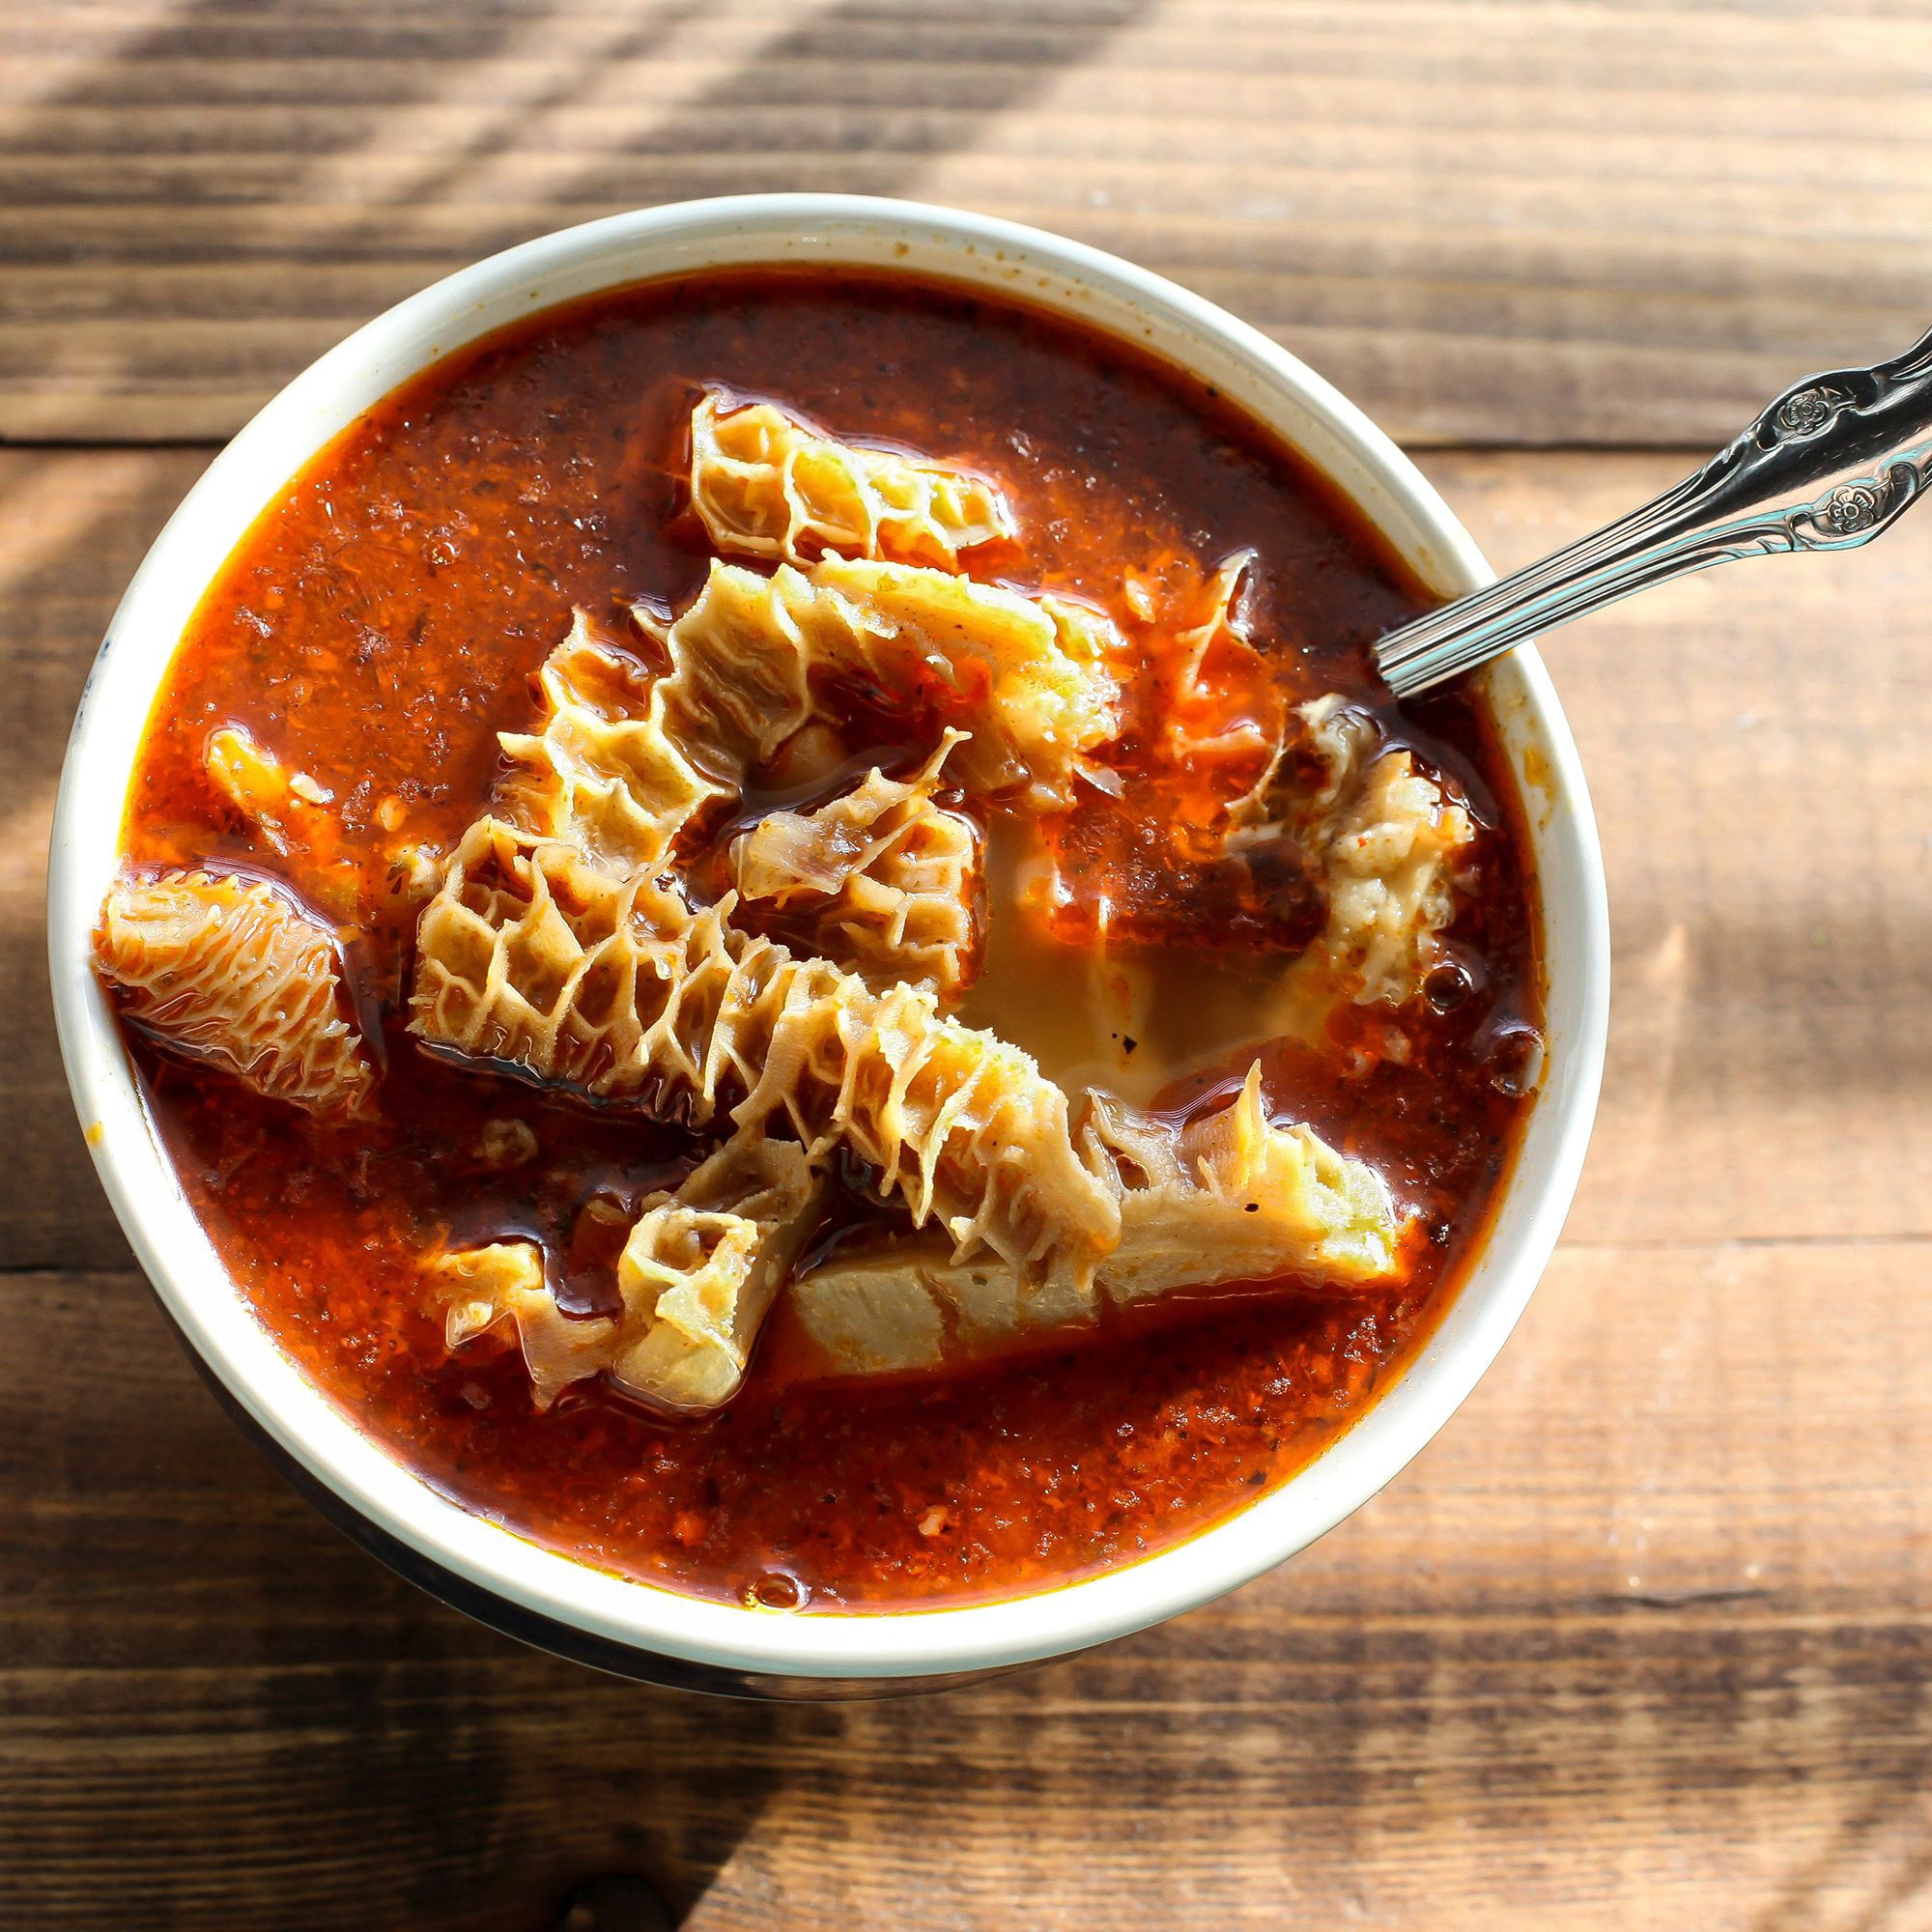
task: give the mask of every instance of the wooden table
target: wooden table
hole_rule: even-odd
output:
[[[1466,1408],[1392,1490],[1301,1560],[1217,1605],[1096,1656],[936,1700],[821,1709],[720,1706],[622,1685],[517,1648],[422,1598],[334,1536],[242,1444],[169,1340],[92,1178],[57,1068],[42,964],[44,836],[68,721],[111,603],[169,508],[248,410],[352,324],[465,259],[570,219],[679,195],[781,185],[910,193],[1041,221],[1169,271],[1272,330],[1406,440],[1500,566],[1524,560],[1666,483],[1796,373],[1897,351],[1932,317],[1932,16],[1929,0],[1850,0],[1824,14],[1777,4],[1018,0],[429,4],[429,0],[16,0],[0,21],[0,615],[9,754],[0,763],[0,1923],[9,1927],[541,1928],[589,1873],[650,1872],[698,1928],[1690,1927],[1848,1931],[1932,1925],[1932,512],[1862,554],[1758,564],[1696,580],[1577,627],[1550,653],[1596,789],[1618,947],[1613,1041],[1597,1144],[1562,1249],[1518,1337]]]

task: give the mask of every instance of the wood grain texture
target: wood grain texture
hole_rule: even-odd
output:
[[[628,1867],[659,1876],[699,1932],[810,1928],[1368,1927],[1842,1932],[1932,1926],[1932,1306],[1922,1293],[1932,1184],[1932,775],[1921,750],[1932,709],[1921,616],[1932,601],[1932,547],[1911,524],[1861,554],[1758,562],[1704,577],[1571,629],[1548,651],[1592,776],[1606,848],[1618,946],[1612,1055],[1595,1149],[1564,1250],[1505,1356],[1454,1423],[1387,1493],[1293,1565],[1208,1609],[1102,1654],[935,1700],[826,1710],[723,1707],[617,1684],[520,1649],[438,1607],[339,1540],[242,1447],[170,1341],[98,1195],[60,1082],[41,987],[40,857],[67,718],[120,586],[205,452],[0,452],[0,654],[21,731],[1,775],[1,1009],[0,1313],[11,1347],[0,1379],[0,1926],[535,1931],[584,1875]],[[1673,479],[1683,458],[1458,453],[1429,467],[1498,564],[1526,559]]]
[[[793,187],[911,195],[1036,221],[1131,256],[1218,298],[1302,354],[1411,442],[1716,443],[1803,370],[1895,353],[1923,330],[1932,249],[1932,15],[1920,0],[1846,0],[1823,19],[1776,0],[1388,0],[1348,8],[1312,0],[498,0],[447,8],[409,0],[37,0],[0,12],[0,440],[225,437],[285,379],[367,316],[467,260],[573,220],[691,195]]]
[[[207,463],[206,451],[41,454],[0,450],[0,662],[10,731],[9,755],[0,758],[0,1217],[7,1267],[129,1265],[128,1252],[99,1190],[68,1095],[49,1013],[43,891],[53,800],[69,731],[90,665],[121,591],[168,514]]]
[[[1932,1236],[1932,760],[1925,752],[1932,685],[1924,614],[1932,606],[1932,531],[1909,526],[1865,551],[1727,565],[1628,602],[1552,637],[1546,656],[1583,753],[1605,848],[1615,958],[1607,1095],[1569,1236],[1596,1242],[1792,1240]],[[1532,561],[1672,483],[1691,466],[1685,459],[1590,456],[1506,459],[1443,453],[1426,467],[1500,570]]]

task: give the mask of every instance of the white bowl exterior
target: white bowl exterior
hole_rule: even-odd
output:
[[[1446,1421],[1498,1352],[1546,1266],[1576,1186],[1594,1115],[1607,1024],[1608,928],[1600,851],[1577,751],[1540,661],[1526,648],[1490,670],[1490,689],[1527,809],[1545,914],[1548,1069],[1494,1226],[1454,1305],[1397,1382],[1300,1475],[1175,1549],[1009,1603],[912,1612],[802,1615],[720,1604],[609,1576],[534,1545],[450,1501],[372,1442],[298,1372],[251,1315],[185,1200],[156,1138],[91,961],[91,929],[116,865],[128,779],[159,683],[201,594],[254,520],[327,440],[430,361],[540,308],[637,279],[758,262],[873,265],[974,282],[1099,325],[1204,376],[1298,449],[1351,497],[1428,583],[1455,595],[1492,579],[1476,547],[1413,466],[1357,409],[1276,344],[1197,297],[1118,259],[1030,228],[916,204],[827,195],[766,195],[682,204],[615,216],[539,239],[454,274],[378,318],[321,358],[272,400],[216,459],[156,541],[122,600],[82,698],[57,801],[50,860],[50,954],[58,1025],[70,1080],[102,1181],[138,1256],[173,1318],[226,1388],[281,1447],[377,1526],[486,1592],[603,1639],[713,1666],[804,1677],[924,1676],[1007,1665],[1094,1645],[1208,1601],[1299,1551],[1384,1486]]]

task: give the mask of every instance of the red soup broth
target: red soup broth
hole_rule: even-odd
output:
[[[712,1597],[857,1611],[985,1600],[1064,1582],[1186,1539],[1291,1477],[1368,1406],[1435,1323],[1479,1246],[1521,1125],[1523,1051],[1540,1020],[1535,908],[1520,803],[1485,712],[1464,696],[1395,709],[1371,672],[1371,640],[1430,600],[1352,506],[1292,452],[1200,383],[1121,342],[1007,299],[903,276],[761,269],[640,285],[537,315],[439,363],[373,409],[304,469],[237,547],[191,621],[158,700],[130,788],[126,855],[139,868],[213,861],[275,875],[358,936],[347,954],[362,1011],[378,1017],[386,1067],[375,1120],[335,1125],[271,1103],[129,1037],[161,1139],[236,1283],[274,1340],[356,1425],[440,1491],[523,1535],[611,1572]],[[894,1383],[806,1379],[781,1308],[738,1398],[710,1418],[666,1419],[585,1383],[539,1413],[513,1341],[448,1351],[418,1277],[425,1249],[524,1233],[561,1256],[560,1300],[578,1313],[610,1306],[615,1246],[638,1200],[687,1172],[699,1150],[688,1134],[434,1059],[401,1026],[416,903],[399,883],[398,849],[445,850],[483,806],[499,764],[495,733],[531,719],[531,675],[580,606],[613,625],[640,598],[674,607],[697,587],[709,551],[681,498],[688,412],[706,384],[779,399],[840,434],[897,442],[995,474],[1019,517],[1020,539],[974,557],[975,574],[1088,597],[1124,623],[1127,573],[1157,582],[1253,548],[1246,616],[1268,673],[1297,697],[1341,690],[1464,791],[1486,834],[1454,928],[1455,995],[1403,1013],[1408,1059],[1276,1045],[1264,1058],[1272,1105],[1378,1166],[1422,1231],[1403,1284],[1344,1292],[1290,1282],[1171,1297],[1154,1316],[971,1370]],[[334,795],[273,849],[213,791],[202,762],[211,730],[240,724]],[[503,1173],[485,1154],[488,1122],[530,1125],[540,1156]],[[1160,1097],[1176,1105],[1239,1078],[1247,1054]],[[1340,1026],[1373,1046],[1386,1011],[1351,1009]],[[1184,1000],[1192,965],[1183,952],[1164,964],[1165,986]]]

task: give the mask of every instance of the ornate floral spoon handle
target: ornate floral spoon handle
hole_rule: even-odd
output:
[[[1397,696],[1415,696],[1549,629],[1655,583],[1737,557],[1862,545],[1889,525],[1932,481],[1932,333],[1900,357],[1868,369],[1837,371],[1806,379],[1783,394],[1711,462],[1664,496],[1543,561],[1385,635],[1376,646],[1378,668]]]

